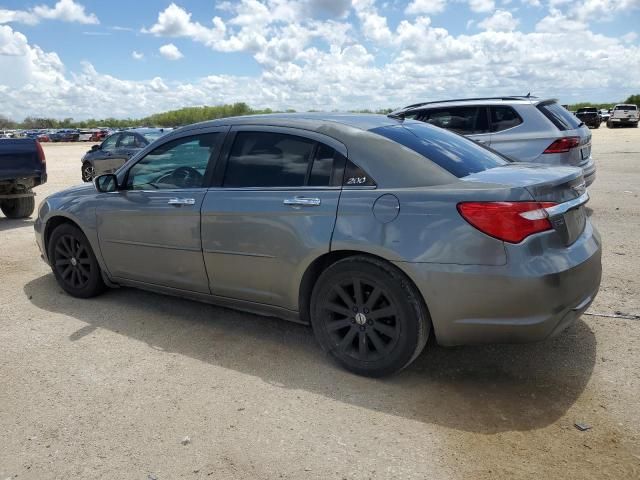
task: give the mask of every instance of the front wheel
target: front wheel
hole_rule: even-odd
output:
[[[93,179],[95,175],[95,170],[92,164],[88,162],[84,162],[81,169],[82,180],[85,182],[91,182]]]
[[[422,351],[427,341],[431,324],[429,316],[420,294],[404,274],[391,265],[376,259],[365,257],[351,257],[335,263],[322,273],[314,288],[311,301],[311,321],[314,332],[322,348],[346,369],[357,374],[376,377],[392,374],[408,366]]]
[[[93,297],[104,291],[105,287],[98,262],[86,237],[77,227],[69,224],[62,224],[53,231],[49,240],[48,251],[49,260],[55,277],[60,286],[69,294],[75,297],[84,298]]]

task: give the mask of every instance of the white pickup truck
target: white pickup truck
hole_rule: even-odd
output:
[[[638,106],[633,104],[618,104],[613,109],[607,123],[607,128],[614,128],[620,126],[625,126],[638,127],[639,119],[639,113]]]

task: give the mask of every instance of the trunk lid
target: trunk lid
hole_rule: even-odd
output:
[[[572,244],[582,233],[586,224],[586,214],[584,206],[589,199],[581,169],[572,167],[550,167],[542,165],[522,163],[518,162],[505,166],[493,168],[464,177],[462,180],[467,181],[504,185],[516,189],[524,189],[537,202],[553,202],[558,205],[546,209],[550,221],[554,229],[560,236],[566,245]]]

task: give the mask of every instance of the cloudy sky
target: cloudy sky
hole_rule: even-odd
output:
[[[176,0],[172,1],[92,0],[0,0],[0,114],[19,120],[28,115],[83,118],[112,116],[137,117],[182,106],[211,105],[243,101],[255,107],[334,110],[397,107],[419,101],[487,95],[527,94],[559,98],[564,104],[580,101],[619,101],[640,90],[640,0],[249,0],[227,1]]]

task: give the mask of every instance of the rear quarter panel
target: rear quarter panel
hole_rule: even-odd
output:
[[[337,219],[331,246],[332,250],[354,250],[374,254],[390,261],[472,265],[504,265],[507,260],[503,243],[478,231],[467,223],[457,211],[457,202],[465,200],[501,199],[506,200],[530,200],[529,196],[501,186],[478,185],[471,182],[457,182],[454,187],[448,186],[403,189],[343,190],[340,200]],[[384,195],[396,196],[399,205],[397,217],[390,219],[374,213],[374,203]]]

